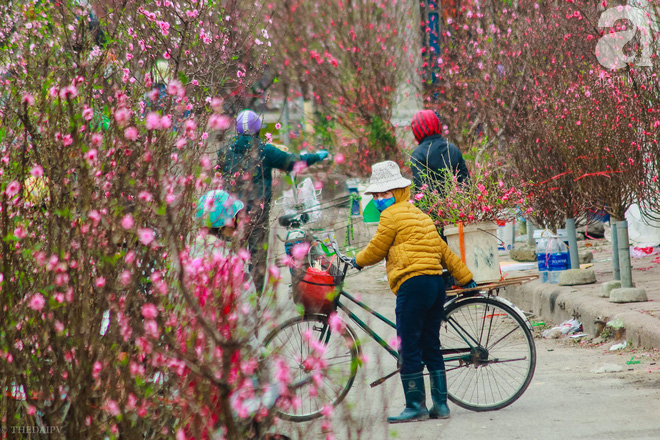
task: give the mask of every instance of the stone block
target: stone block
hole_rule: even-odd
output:
[[[610,302],[619,303],[639,302],[643,302],[648,301],[648,298],[645,289],[641,288],[636,288],[623,288],[613,289],[610,293]]]
[[[584,252],[579,252],[579,260],[580,264],[585,264],[590,263],[593,259],[593,253],[590,251],[586,251]]]
[[[604,224],[599,221],[598,221],[590,223],[587,227],[587,234],[592,237],[595,238],[603,238],[604,236]]]
[[[570,269],[564,271],[560,273],[559,277],[558,284],[564,286],[569,286],[578,285],[591,284],[596,282],[596,278],[594,270],[590,269]]]
[[[605,298],[609,298],[612,290],[621,288],[621,281],[615,280],[611,281],[605,282],[601,284],[601,290],[599,294],[599,296]]]
[[[511,259],[520,262],[536,262],[537,260],[536,253],[535,249],[527,245],[523,245],[510,250],[509,254]]]

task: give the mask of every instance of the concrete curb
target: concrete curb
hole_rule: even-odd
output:
[[[596,284],[588,291],[576,289],[572,286],[560,286],[553,284],[545,284],[538,280],[519,286],[508,287],[503,295],[524,311],[534,313],[538,318],[560,324],[568,319],[577,318],[582,324],[585,332],[595,336],[596,330],[595,320],[609,321],[617,318],[623,320],[625,327],[624,339],[632,341],[632,345],[636,347],[660,349],[660,319],[630,308],[623,304],[616,304],[610,303],[608,298],[602,298],[598,296],[596,291],[600,289],[600,285]]]

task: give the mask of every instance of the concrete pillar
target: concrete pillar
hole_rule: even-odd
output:
[[[619,269],[620,267],[621,284],[622,288],[632,288],[632,277],[629,245],[628,230],[628,221],[621,221],[616,224],[618,245]]]
[[[290,129],[290,118],[288,98],[286,95],[283,103],[282,120],[282,127],[279,131],[279,137],[283,145],[290,147],[290,135],[289,137]]]
[[[536,244],[534,237],[535,225],[534,227],[533,223],[529,220],[526,221],[527,237],[527,241],[528,245],[534,248],[535,248]]]
[[[614,280],[621,280],[619,260],[618,243],[617,222],[611,221],[612,246],[612,254],[613,274]]]
[[[579,255],[577,245],[575,221],[574,219],[566,219],[566,226],[568,237],[571,266],[572,269],[580,269]]]

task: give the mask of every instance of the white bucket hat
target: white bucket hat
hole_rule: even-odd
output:
[[[389,190],[400,188],[404,188],[411,185],[413,183],[408,179],[404,178],[401,174],[399,166],[394,161],[386,161],[377,163],[372,166],[372,174],[369,185],[365,193],[366,194],[385,192]]]

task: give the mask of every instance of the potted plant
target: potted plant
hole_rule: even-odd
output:
[[[501,280],[498,251],[497,222],[511,221],[521,214],[529,211],[527,198],[521,188],[507,184],[503,177],[504,171],[474,162],[471,167],[470,179],[460,182],[457,175],[445,170],[440,174],[425,177],[425,184],[413,191],[415,202],[418,207],[429,215],[443,232],[452,251],[460,256],[473,273],[475,281],[483,283]]]

